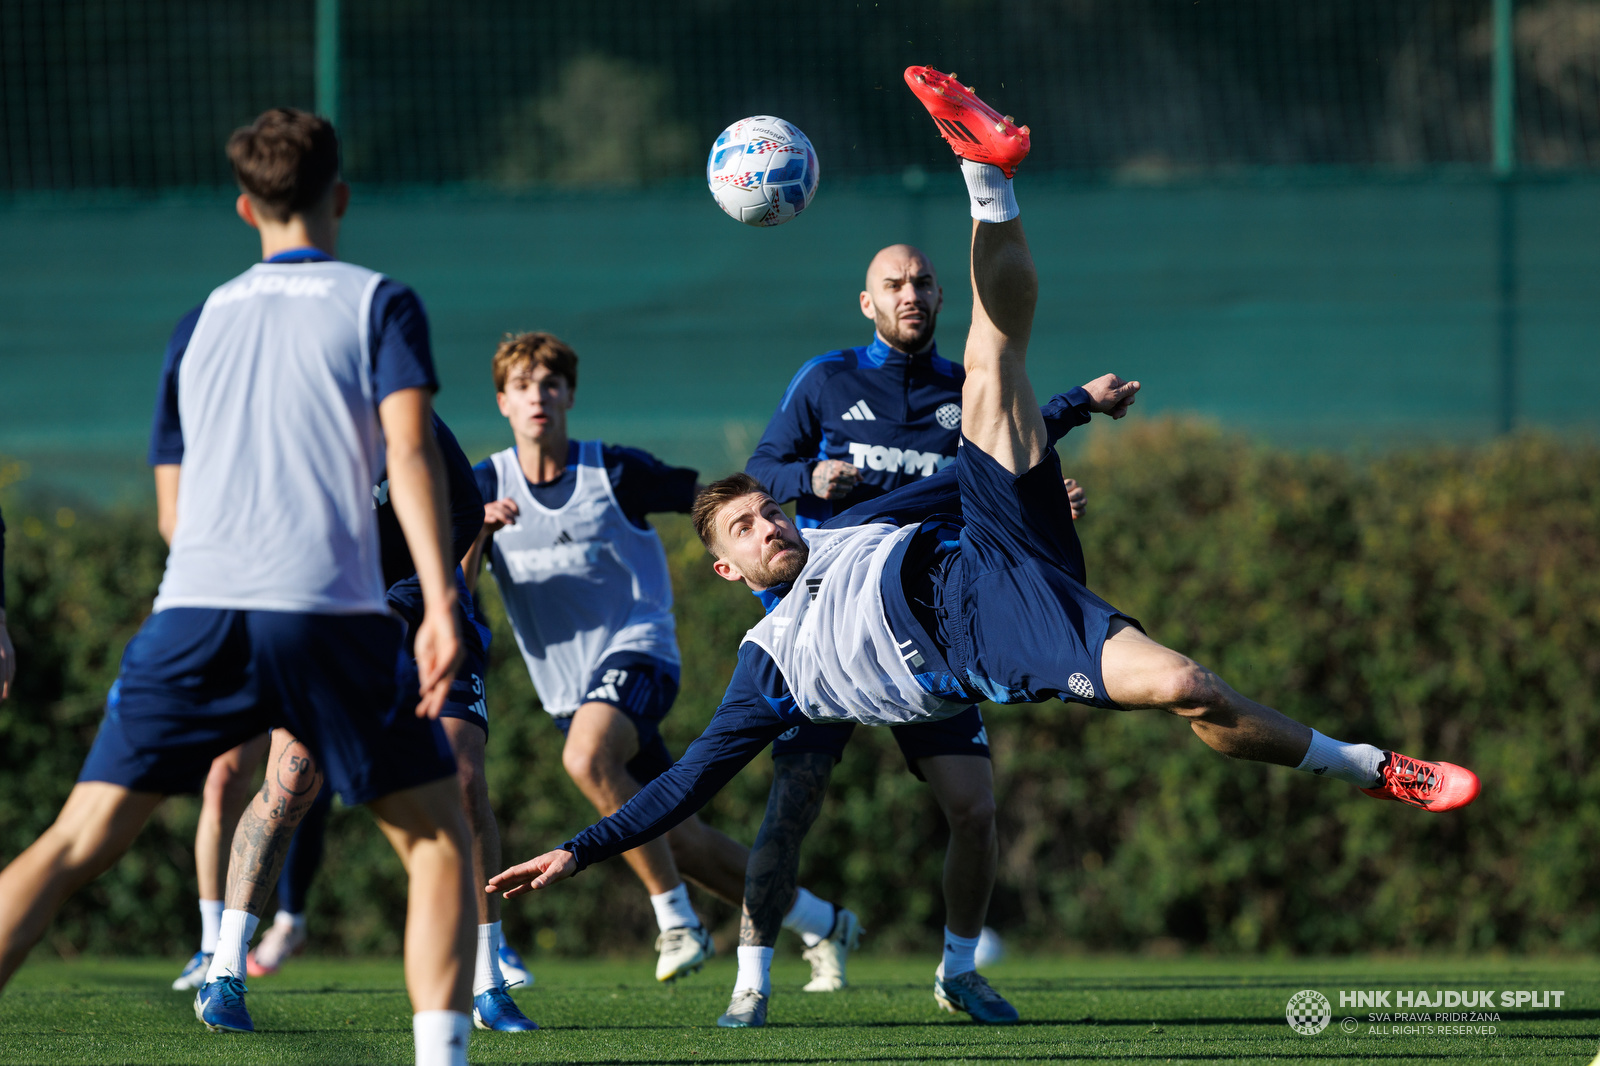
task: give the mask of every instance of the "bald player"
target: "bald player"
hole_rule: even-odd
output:
[[[859,310],[875,324],[874,338],[868,346],[828,352],[805,363],[794,377],[746,469],[778,502],[796,501],[797,526],[814,528],[844,509],[927,477],[954,462],[960,434],[963,368],[940,357],[933,335],[943,296],[934,267],[920,249],[901,243],[879,250],[869,265]],[[738,981],[724,1026],[764,1025],[773,944],[781,926],[802,930],[814,976],[806,991],[833,991],[846,985],[846,957],[859,938],[860,926],[850,911],[808,914],[810,893],[795,891],[801,841],[819,813],[829,779],[854,729],[854,723],[803,723],[788,730],[772,745],[775,773],[767,811],[747,866]],[[951,718],[892,729],[910,771],[929,784],[951,828],[943,881],[946,912],[942,974],[953,977],[974,968],[973,956],[993,888],[997,861],[992,774],[984,724],[976,705]],[[1003,1023],[1016,1020],[1015,1011],[998,998],[977,1006],[976,1020]],[[1082,513],[1084,490],[1067,481],[1074,517]],[[825,937],[810,931],[831,925]]]

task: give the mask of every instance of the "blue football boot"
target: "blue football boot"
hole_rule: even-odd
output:
[[[538,1025],[525,1016],[502,985],[475,996],[472,1013],[474,1024],[478,1029],[504,1032],[534,1031],[538,1029]]]
[[[993,1025],[1014,1024],[1019,1020],[1018,1011],[997,992],[990,987],[985,979],[974,970],[951,978],[936,976],[934,995],[937,1004],[947,1012],[963,1011],[969,1014],[976,1023]]]
[[[211,953],[197,951],[187,963],[179,977],[170,986],[175,990],[199,989],[205,982],[205,977],[213,957]]]
[[[243,979],[232,977],[223,977],[205,984],[197,993],[195,1001],[195,1015],[211,1032],[254,1032],[253,1023],[245,1006],[244,999],[247,989]]]
[[[531,987],[535,982],[535,977],[528,969],[520,955],[502,939],[498,950],[500,969],[508,987]]]

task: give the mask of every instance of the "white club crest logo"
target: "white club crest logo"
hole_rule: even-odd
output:
[[[1081,698],[1090,699],[1095,697],[1095,690],[1093,684],[1087,676],[1080,672],[1075,672],[1068,680],[1068,687],[1073,694]]]
[[[799,726],[794,726],[782,733],[777,739],[781,741],[787,741],[792,740],[799,734],[800,730]]]
[[[1319,1034],[1327,1027],[1331,1019],[1331,1005],[1328,999],[1316,990],[1303,990],[1296,993],[1289,999],[1286,1010],[1286,1018],[1289,1026],[1301,1035],[1311,1036]]]
[[[939,426],[948,430],[956,429],[960,426],[961,416],[961,410],[958,404],[951,402],[942,405],[935,411],[935,419]]]

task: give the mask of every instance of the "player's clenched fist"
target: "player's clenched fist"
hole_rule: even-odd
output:
[[[483,529],[486,534],[492,534],[502,528],[515,524],[520,509],[514,499],[507,497],[487,503],[484,508],[484,518]]]
[[[560,880],[573,876],[576,872],[576,859],[572,853],[564,850],[555,850],[539,856],[527,862],[510,868],[491,878],[485,889],[486,893],[502,892],[505,898],[510,899],[532,891],[544,888]]]
[[[822,499],[842,498],[854,488],[859,477],[859,470],[855,466],[841,460],[826,459],[817,462],[812,471],[811,484],[812,494]]]
[[[1138,381],[1126,382],[1115,374],[1107,374],[1083,385],[1085,391],[1090,395],[1090,411],[1105,413],[1116,419],[1123,417],[1134,401],[1134,396],[1142,386]]]

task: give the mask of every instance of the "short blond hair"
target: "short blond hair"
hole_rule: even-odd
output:
[[[563,377],[574,391],[577,384],[577,356],[573,349],[552,334],[545,332],[528,332],[519,334],[505,334],[495,352],[492,362],[492,374],[497,393],[504,392],[506,383],[513,372],[523,367],[545,366],[552,373]]]

